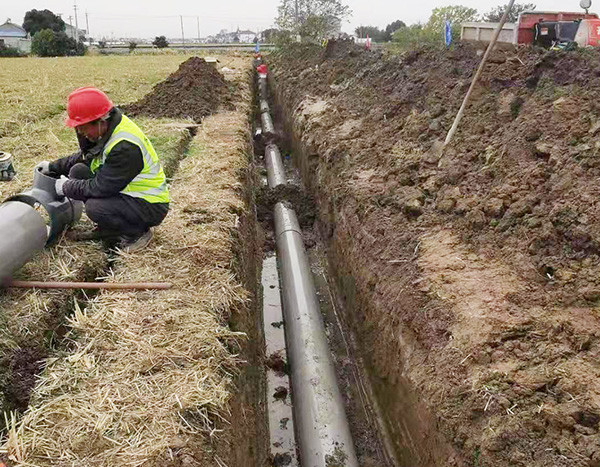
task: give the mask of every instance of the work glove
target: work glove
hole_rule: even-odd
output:
[[[63,187],[64,183],[68,181],[70,179],[69,178],[63,175],[58,179],[56,180],[55,185],[55,190],[58,196],[60,197],[64,197]]]
[[[15,177],[16,173],[12,164],[11,164],[5,169],[0,168],[0,181],[10,181]]]
[[[42,161],[35,166],[35,170],[39,170],[42,174],[47,175],[51,174],[50,173],[50,162],[48,161]]]

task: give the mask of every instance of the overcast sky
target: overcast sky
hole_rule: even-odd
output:
[[[222,0],[209,2],[205,0],[95,0],[77,0],[79,27],[86,30],[86,10],[88,14],[91,37],[131,37],[146,38],[162,35],[169,37],[181,37],[180,15],[184,16],[184,33],[186,37],[197,37],[199,20],[200,35],[204,36],[217,33],[220,29],[234,30],[238,27],[242,29],[263,30],[273,25],[279,0]],[[433,8],[453,4],[460,4],[475,8],[482,14],[505,0],[458,0],[454,1],[428,0],[409,1],[405,0],[342,0],[353,10],[352,18],[342,26],[344,31],[351,32],[359,25],[371,25],[382,27],[397,19],[401,19],[408,24],[427,20]],[[31,9],[49,9],[57,14],[61,13],[64,20],[69,23],[69,14],[73,17],[71,21],[75,25],[73,0],[22,1],[0,0],[0,24],[8,17],[15,23],[22,24],[25,12]],[[538,10],[580,11],[579,0],[543,0],[536,3]]]

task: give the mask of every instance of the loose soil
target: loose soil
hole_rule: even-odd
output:
[[[126,113],[132,115],[144,115],[159,118],[163,117],[174,118],[188,118],[199,123],[204,117],[215,112],[220,105],[228,101],[229,87],[222,74],[213,66],[207,63],[202,57],[192,57],[181,64],[178,70],[172,74],[165,80],[155,85],[152,91],[137,102],[123,107]]]
[[[326,48],[299,45],[270,58],[271,72],[304,177],[318,201],[320,229],[330,245],[330,253],[372,372],[377,393],[388,414],[388,429],[396,441],[396,453],[402,465],[537,466],[600,466],[600,347],[599,343],[600,259],[600,140],[600,53],[596,50],[559,52],[531,49],[493,53],[454,140],[441,157],[436,149],[449,128],[480,59],[472,48],[463,45],[448,51],[422,49],[393,57],[379,51],[365,51],[346,42],[330,41]]]

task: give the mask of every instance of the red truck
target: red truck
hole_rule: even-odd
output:
[[[530,45],[534,44],[546,47],[562,47],[576,44],[581,47],[592,46],[600,46],[600,19],[596,13],[565,12],[529,11],[520,14],[517,23],[506,23],[503,28],[498,39],[498,48],[510,48],[519,44]],[[490,41],[498,23],[469,22],[461,24],[461,40],[486,45]]]

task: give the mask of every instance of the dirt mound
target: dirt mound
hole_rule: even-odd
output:
[[[455,138],[440,160],[434,145],[446,136],[480,59],[472,48],[463,45],[449,51],[424,49],[397,56],[353,49],[330,41],[326,50],[312,48],[310,53],[281,53],[272,57],[271,70],[278,85],[278,99],[290,112],[287,124],[303,145],[319,204],[319,216],[330,239],[339,274],[352,276],[354,310],[366,353],[379,379],[399,383],[405,380],[435,419],[447,450],[432,446],[435,436],[422,438],[429,428],[416,426],[410,442],[422,440],[420,465],[537,466],[548,465],[565,466],[600,465],[600,322],[596,311],[600,298],[600,63],[599,50],[559,52],[531,49],[493,53]],[[393,396],[382,389],[390,416],[406,417],[394,409]],[[408,438],[400,429],[397,439]]]
[[[347,39],[342,39],[338,40],[330,39],[327,43],[324,53],[324,57],[328,59],[337,59],[342,58],[348,55],[352,56],[356,56],[361,52],[361,48],[351,40]]]
[[[152,92],[143,97],[140,101],[123,107],[124,111],[131,115],[145,115],[158,118],[162,117],[171,118],[190,118],[199,123],[202,118],[216,111],[220,104],[227,100],[228,87],[223,76],[212,66],[203,59],[198,57],[192,57],[180,65],[179,69],[163,81],[154,86]]]

